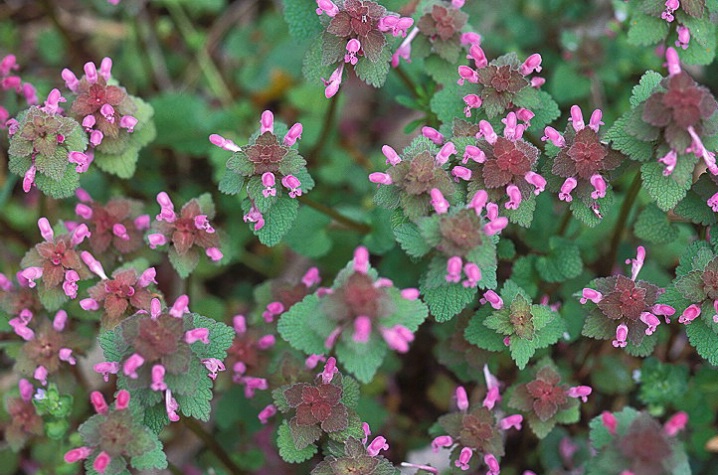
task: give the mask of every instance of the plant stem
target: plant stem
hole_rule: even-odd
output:
[[[411,78],[401,66],[397,66],[396,68],[392,68],[397,74],[400,79],[404,84],[411,92],[414,97],[418,97],[417,86]]]
[[[609,258],[603,263],[607,267],[602,274],[609,275],[617,257],[619,243],[634,202],[641,188],[642,183],[640,169],[636,174],[625,197],[621,207],[619,216],[614,229],[610,244]]]
[[[567,207],[562,218],[557,234],[560,236],[564,236],[565,233],[568,228],[568,227],[572,213],[571,212],[570,207]]]
[[[182,418],[184,425],[199,438],[212,453],[222,462],[232,475],[245,475],[246,472],[241,469],[231,458],[229,455],[215,439],[211,434],[206,431],[198,422],[190,418]]]
[[[325,205],[315,201],[302,195],[302,196],[297,197],[298,201],[328,216],[347,227],[356,231],[362,234],[369,234],[372,230],[371,226],[365,224],[343,215],[331,208]]]
[[[318,157],[327,140],[332,127],[334,123],[334,119],[336,115],[338,100],[338,94],[335,94],[330,100],[329,107],[325,116],[321,131],[318,139],[308,155],[310,157]]]

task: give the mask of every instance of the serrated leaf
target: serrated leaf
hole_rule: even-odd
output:
[[[431,251],[432,247],[425,240],[417,225],[413,223],[404,223],[394,228],[394,235],[401,248],[410,256],[416,258],[422,257]]]
[[[56,181],[46,176],[40,174],[36,175],[35,184],[43,193],[53,198],[59,199],[71,197],[79,186],[79,175],[75,170],[75,164],[68,164],[67,168],[61,180]]]
[[[333,327],[321,310],[321,303],[318,297],[313,294],[306,297],[301,301],[292,306],[288,311],[282,314],[278,323],[278,330],[284,340],[294,347],[308,354],[322,354],[326,351],[324,344]]]
[[[384,83],[390,69],[390,62],[392,54],[391,50],[386,44],[382,49],[381,53],[377,61],[373,62],[365,57],[360,58],[354,69],[358,77],[364,82],[374,87],[381,87]]]
[[[310,258],[318,258],[327,254],[330,250],[332,246],[332,241],[327,233],[327,227],[331,220],[326,216],[313,209],[306,206],[301,206],[298,211],[297,217],[291,229],[287,234],[285,238],[286,243],[296,252]]]
[[[56,312],[68,299],[64,292],[60,287],[52,288],[47,288],[43,283],[37,286],[39,300],[44,308],[49,312]]]
[[[125,179],[131,178],[135,173],[137,161],[139,156],[139,147],[127,146],[120,154],[107,154],[96,150],[93,163],[104,172],[112,174]]]
[[[303,40],[313,38],[319,35],[323,29],[318,16],[315,10],[315,6],[310,4],[303,0],[282,0],[284,8],[284,18],[288,25],[290,34],[296,39]]]
[[[199,261],[199,255],[196,249],[191,249],[183,255],[178,254],[173,245],[168,252],[168,257],[172,266],[181,278],[187,278],[196,267]]]
[[[511,222],[523,227],[526,228],[530,227],[536,207],[536,200],[533,194],[528,198],[523,200],[517,209],[504,209],[503,213]]]
[[[236,334],[233,328],[225,324],[204,316],[196,314],[192,314],[193,322],[195,328],[207,328],[209,331],[209,344],[204,344],[200,342],[196,342],[191,345],[191,349],[197,357],[201,359],[214,358],[221,360],[225,359],[227,355],[227,351],[231,346]]]
[[[296,446],[287,420],[283,421],[278,430],[277,441],[277,445],[281,458],[288,463],[299,463],[309,459],[315,454],[317,453],[317,446],[313,444],[310,444],[300,450]]]
[[[632,107],[635,107],[650,97],[655,89],[663,78],[662,75],[654,71],[648,71],[644,73],[637,85],[633,87],[630,99],[630,103]]]
[[[293,225],[297,215],[298,209],[298,201],[284,196],[279,199],[276,202],[264,217],[265,221],[265,225],[258,231],[254,231],[262,244],[272,247],[278,244]]]
[[[464,105],[462,98],[468,91],[468,87],[466,92],[453,81],[444,85],[444,88],[433,95],[430,102],[431,109],[442,123],[451,124],[454,118],[463,116]]]
[[[341,402],[346,406],[351,409],[355,409],[359,402],[360,394],[360,387],[357,381],[350,377],[344,377],[342,380],[342,389],[343,387]]]
[[[424,69],[438,84],[446,84],[454,82],[459,78],[457,67],[452,60],[448,61],[439,55],[431,55],[424,60]],[[447,55],[458,56],[461,50],[458,43],[442,42],[444,44],[450,46],[445,49]]]
[[[625,128],[628,116],[624,115],[614,122],[613,126],[609,129],[604,138],[611,141],[611,147],[615,150],[622,152],[633,160],[645,162],[652,159],[654,155],[654,149],[651,143],[641,141],[625,132]]]
[[[545,126],[556,120],[561,114],[558,104],[554,100],[548,92],[544,91],[537,91],[540,99],[540,106],[532,110],[535,114],[531,121],[531,126],[533,130],[543,130]]]
[[[131,466],[138,470],[159,469],[163,469],[167,468],[168,464],[166,456],[159,441],[157,441],[157,447],[153,450],[142,455],[131,458]]]
[[[550,251],[548,256],[540,256],[536,261],[536,268],[542,279],[548,282],[561,282],[578,276],[583,271],[583,263],[581,259],[580,252],[577,244],[569,240],[554,236],[549,240]]]
[[[502,335],[495,332],[486,327],[483,322],[487,315],[492,310],[488,306],[479,310],[469,322],[464,332],[464,336],[467,341],[485,350],[497,352],[507,348],[504,344]]]
[[[685,327],[686,333],[692,346],[696,349],[696,352],[714,366],[718,366],[718,334],[711,330],[702,319],[696,319]]]
[[[687,191],[691,185],[691,173],[695,161],[690,160],[688,156],[680,155],[676,167],[672,174],[668,176],[663,175],[664,166],[660,163],[656,162],[652,162],[646,163],[641,166],[641,172],[644,188],[655,202],[658,207],[664,211],[669,211],[680,201],[686,196]]]
[[[664,19],[636,13],[631,20],[628,35],[628,42],[636,45],[643,46],[655,44],[664,39],[668,33],[669,29],[669,25]]]
[[[240,193],[243,189],[245,180],[242,176],[229,170],[225,170],[223,175],[219,182],[218,187],[219,191],[225,194],[234,195]]]
[[[388,349],[386,344],[377,333],[372,333],[369,339],[366,343],[355,342],[351,338],[347,338],[343,336],[337,344],[336,349],[337,359],[347,371],[353,375],[361,382],[366,384],[370,382],[384,359]]]
[[[634,234],[640,239],[658,244],[662,244],[671,242],[677,238],[679,232],[677,226],[671,223],[666,214],[662,211],[654,204],[648,204],[639,215],[634,227]]]
[[[203,421],[208,421],[211,413],[211,407],[210,402],[212,398],[212,393],[211,389],[204,387],[199,387],[192,395],[174,394],[175,398],[179,405],[181,413],[185,416],[194,418]]]
[[[443,322],[451,319],[467,306],[471,302],[475,299],[477,288],[465,287],[459,283],[446,284],[440,286],[431,288],[421,288],[421,293],[428,306],[431,313],[438,322]]]

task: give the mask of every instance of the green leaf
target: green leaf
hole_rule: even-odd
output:
[[[601,414],[591,420],[589,424],[590,430],[590,438],[592,446],[599,450],[608,445],[612,444],[615,439],[615,435],[611,434],[606,426],[603,424]],[[618,425],[617,433],[621,434],[626,432],[629,426],[638,415],[638,411],[630,407],[625,407],[622,411],[613,413]]]
[[[47,289],[43,283],[37,286],[39,300],[44,308],[49,312],[56,312],[68,299],[64,292],[60,287],[51,288]]]
[[[631,20],[628,35],[628,42],[635,45],[644,46],[651,45],[657,43],[665,38],[669,30],[669,25],[664,19],[636,13]]]
[[[463,89],[458,86],[455,82],[451,82],[444,85],[444,88],[433,95],[430,102],[431,109],[436,115],[439,121],[446,124],[452,124],[454,117],[463,117],[463,110],[465,105],[462,99],[464,95],[468,93],[469,88]]]
[[[284,17],[288,25],[290,34],[297,40],[303,40],[317,37],[322,32],[323,28],[320,22],[320,19],[315,10],[315,5],[309,3],[303,0],[282,0],[284,8]]]
[[[474,315],[469,322],[464,332],[464,336],[467,341],[485,350],[496,352],[506,350],[503,340],[503,336],[491,330],[484,325],[484,321],[486,317],[492,310],[489,306],[485,306]]]
[[[388,349],[386,344],[377,333],[372,333],[369,339],[366,343],[355,342],[350,337],[346,338],[349,332],[344,332],[336,347],[336,353],[338,361],[343,365],[345,369],[356,377],[361,382],[366,384],[370,382],[383,361]]]
[[[66,171],[61,180],[56,181],[44,175],[40,174],[36,175],[35,184],[43,193],[53,198],[59,199],[71,197],[79,186],[79,175],[75,170],[75,165],[68,163]]]
[[[421,293],[428,306],[431,313],[438,322],[443,322],[451,319],[467,306],[471,302],[475,299],[477,288],[465,287],[459,283],[447,283],[437,287],[429,288],[421,287]]]
[[[131,465],[136,469],[140,470],[159,469],[163,469],[167,468],[168,464],[165,453],[162,448],[162,444],[158,441],[155,449],[139,456],[133,457],[131,460]]]
[[[646,163],[641,166],[641,172],[644,188],[655,202],[658,207],[664,211],[669,211],[680,201],[685,197],[687,191],[691,185],[691,173],[695,164],[695,160],[686,155],[680,155],[675,169],[671,175],[667,176],[663,175],[664,166],[660,163],[656,161]]]
[[[171,264],[180,277],[184,279],[188,277],[196,267],[199,261],[199,255],[196,249],[191,249],[183,255],[179,255],[173,246],[169,248],[168,257]]]
[[[590,79],[576,70],[575,63],[561,62],[554,70],[551,79],[548,81],[549,91],[555,100],[562,104],[574,103],[578,100],[589,96],[591,89],[591,83]]]
[[[343,390],[342,395],[341,402],[349,408],[356,409],[359,402],[360,396],[360,387],[357,381],[350,377],[342,377],[342,386]]]
[[[452,62],[448,61],[437,55],[431,55],[424,60],[424,69],[438,84],[446,84],[456,82],[459,77],[456,65]],[[457,55],[461,50],[458,43],[442,42],[443,44],[456,47],[449,52],[449,47],[445,48],[448,54]]]
[[[211,407],[210,402],[212,398],[212,390],[206,387],[200,387],[191,395],[185,395],[177,393],[174,395],[180,407],[182,414],[187,417],[192,417],[204,421],[208,421],[211,413]]]
[[[292,227],[296,218],[298,210],[298,204],[297,200],[282,195],[264,216],[265,224],[259,231],[253,231],[264,245],[271,247],[277,245]],[[243,205],[245,212],[249,212],[250,205],[249,200],[244,200]]]
[[[630,99],[630,103],[632,107],[635,107],[650,97],[655,89],[663,78],[662,75],[654,71],[648,71],[644,73],[637,85],[633,87]]]
[[[401,248],[410,256],[416,258],[422,257],[431,251],[432,247],[425,240],[417,225],[413,223],[408,222],[400,225],[394,228],[394,235]]]
[[[308,354],[323,354],[326,350],[324,343],[334,327],[321,310],[321,303],[317,295],[313,294],[306,297],[301,301],[292,306],[289,310],[281,315],[278,324],[278,330],[283,339],[287,341],[291,346]]]
[[[128,146],[120,154],[109,154],[103,153],[97,150],[95,152],[93,164],[105,172],[112,174],[125,179],[131,178],[134,174],[136,169],[136,165],[139,155],[139,148]]]
[[[671,242],[677,238],[679,231],[676,225],[671,223],[666,214],[662,211],[654,204],[648,204],[639,215],[634,227],[634,232],[637,238],[653,243],[662,244]]]
[[[383,86],[390,69],[390,62],[392,54],[391,48],[386,45],[385,44],[378,59],[375,63],[365,57],[361,57],[354,68],[357,76],[364,82],[377,88]]]
[[[317,453],[317,446],[313,444],[308,445],[302,449],[297,449],[287,421],[283,421],[278,430],[277,445],[281,458],[288,463],[299,463],[309,459],[315,454]]]
[[[691,344],[696,350],[698,354],[709,362],[712,366],[718,366],[718,334],[711,330],[702,319],[697,319],[685,326],[686,333]]]
[[[538,91],[538,95],[540,100],[540,107],[532,109],[535,115],[531,120],[531,124],[532,130],[543,130],[545,126],[556,120],[561,114],[560,110],[556,102],[548,92],[544,91]]]
[[[708,198],[709,200],[716,191],[716,186],[705,172],[693,185],[691,189],[683,200],[676,206],[674,210],[676,214],[689,220],[694,223],[705,225],[711,225],[716,223],[716,214],[707,204]]]
[[[536,268],[541,278],[547,282],[562,282],[578,276],[583,271],[583,265],[578,246],[575,242],[555,236],[550,238],[549,243],[550,250],[548,255],[538,257],[536,264]]]
[[[219,182],[218,187],[219,191],[225,194],[234,195],[240,193],[243,189],[245,180],[242,176],[234,172],[229,170],[225,170],[223,175]]]
[[[651,143],[641,141],[625,132],[625,127],[628,121],[628,116],[624,115],[615,121],[604,137],[605,140],[610,140],[612,148],[629,156],[632,160],[639,161],[646,161],[651,160],[654,156],[654,149]]]
[[[318,40],[310,43],[310,45],[304,57],[302,72],[308,82],[313,83],[321,84],[321,78],[329,78],[334,67],[325,65],[322,62],[322,41]]]
[[[332,241],[327,232],[327,227],[331,220],[325,215],[307,206],[301,206],[298,211],[297,218],[285,238],[286,243],[296,252],[310,258],[318,258],[327,254],[332,247]]]
[[[210,344],[205,344],[200,342],[196,342],[191,345],[191,349],[197,357],[201,359],[214,358],[221,360],[225,359],[227,355],[227,351],[231,346],[236,335],[233,328],[225,324],[208,317],[193,313],[192,315],[194,328],[207,328],[210,334],[209,337]]]
[[[665,364],[652,357],[644,360],[641,370],[639,398],[644,404],[654,406],[668,406],[680,408],[680,406],[677,402],[681,400],[688,385],[688,367],[681,365],[669,364]]]
[[[526,228],[530,227],[536,207],[536,198],[532,193],[529,198],[523,200],[517,209],[507,209],[501,210],[511,222],[523,227]]]

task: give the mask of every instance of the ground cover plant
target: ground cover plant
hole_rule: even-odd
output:
[[[117,475],[130,473],[373,475],[413,474],[562,475],[718,475],[718,131],[717,0],[503,0],[45,0],[38,2],[9,1],[0,6],[0,447],[0,473]]]

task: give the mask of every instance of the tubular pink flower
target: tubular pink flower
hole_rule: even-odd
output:
[[[110,81],[111,77],[111,71],[113,63],[111,58],[106,57],[101,60],[100,66],[99,75],[105,79],[105,81]]]
[[[69,151],[68,154],[68,162],[71,163],[76,164],[76,168],[75,168],[78,173],[84,173],[88,169],[90,164],[92,160],[89,155],[81,152],[75,151]]]
[[[47,384],[47,380],[48,372],[46,368],[44,366],[40,365],[41,366],[37,366],[33,374],[33,378],[38,381],[44,386],[48,385]]]
[[[336,342],[341,333],[342,329],[341,327],[338,327],[331,331],[330,333],[325,340],[324,345],[324,347],[328,350],[332,348]]]
[[[186,343],[191,344],[199,341],[206,345],[210,343],[209,340],[209,330],[206,328],[194,328],[196,329],[188,330],[185,334],[185,338]]]
[[[482,229],[485,235],[491,236],[500,233],[503,229],[507,227],[508,223],[508,218],[501,216],[495,218],[485,225]]]
[[[408,63],[412,62],[411,61],[411,43],[420,31],[415,26],[412,30],[392,55],[391,62],[391,66],[394,68],[398,67],[402,58]]]
[[[538,88],[542,86],[546,81],[546,79],[542,77],[533,77],[530,81],[530,86],[534,88]]]
[[[284,145],[291,147],[302,137],[303,127],[301,123],[294,123],[290,128],[285,136],[284,135],[283,141]]]
[[[458,67],[459,80],[457,80],[457,84],[462,85],[467,81],[474,84],[478,83],[478,73],[473,69],[468,66],[462,65]]]
[[[144,363],[144,358],[137,353],[133,353],[125,362],[122,369],[124,374],[128,377],[132,379],[138,379],[137,369]]]
[[[214,234],[215,230],[209,222],[207,215],[198,215],[194,217],[194,224],[195,228],[201,231],[204,231],[209,234]]]
[[[692,139],[692,144],[685,152],[692,152],[697,157],[703,158],[704,161],[709,171],[714,175],[718,175],[718,166],[716,163],[715,153],[707,151],[700,137],[691,125],[687,129]]]
[[[161,315],[162,311],[162,304],[161,304],[159,299],[157,298],[153,298],[150,303],[150,316],[152,320],[155,320]]]
[[[580,304],[585,304],[590,301],[596,304],[601,301],[603,297],[602,293],[593,289],[589,288],[584,288],[582,291],[582,296],[580,299]]]
[[[437,145],[440,146],[444,143],[445,138],[443,134],[442,134],[437,130],[433,128],[428,126],[424,126],[421,130],[423,136],[429,139]]]
[[[87,265],[89,269],[103,280],[109,280],[100,262],[95,259],[88,251],[82,251],[80,256],[83,262]]]
[[[82,203],[78,203],[75,208],[75,214],[82,218],[83,219],[88,220],[92,219],[93,213],[92,208]]]
[[[139,277],[137,282],[137,286],[144,288],[148,287],[151,283],[157,284],[156,277],[156,270],[154,267],[150,267],[143,272]]]
[[[714,193],[707,201],[707,205],[715,212],[718,212],[718,193]]]
[[[362,315],[355,318],[353,325],[354,327],[354,331],[352,337],[353,341],[360,343],[367,343],[370,337],[372,328],[371,319],[367,316]]]
[[[453,256],[448,259],[447,264],[447,273],[445,277],[446,281],[449,282],[458,283],[461,279],[461,275],[463,263],[461,257],[457,256]]]
[[[466,105],[463,111],[466,117],[471,117],[472,113],[472,109],[480,108],[484,101],[478,95],[474,94],[468,94],[463,97],[463,100]]]
[[[456,166],[452,169],[451,173],[457,183],[460,179],[466,181],[471,180],[472,175],[472,171],[466,167],[460,166]]]
[[[112,228],[112,231],[113,235],[114,235],[122,240],[129,241],[130,237],[125,226],[119,223],[115,223]]]
[[[661,14],[661,18],[665,20],[669,23],[673,22],[674,18],[673,14],[680,6],[679,0],[667,0],[665,3],[666,10]]]
[[[482,38],[480,34],[473,32],[466,32],[461,34],[460,39],[460,44],[464,46],[469,45],[480,45]]]
[[[687,412],[681,411],[673,415],[664,425],[663,429],[666,434],[671,437],[675,436],[686,427],[689,418]]]
[[[344,62],[349,64],[356,65],[358,61],[357,54],[361,48],[361,42],[355,38],[351,38],[346,45],[346,50],[347,52],[344,57]]]
[[[458,409],[463,412],[467,411],[469,407],[469,402],[467,392],[463,386],[458,386],[455,390],[455,396]]]
[[[602,111],[599,109],[595,109],[590,117],[589,126],[591,129],[598,133],[600,126],[605,124],[602,120]]]
[[[258,390],[267,390],[268,386],[267,380],[263,378],[249,377],[243,377],[241,382],[245,387],[245,397],[250,398],[254,397],[255,391]]]
[[[578,105],[573,105],[570,109],[571,118],[570,119],[573,129],[577,132],[584,129],[585,125],[583,115],[581,109]]]
[[[441,447],[447,448],[452,446],[454,442],[451,436],[447,435],[442,435],[434,438],[431,444],[433,453],[438,453]]]
[[[406,37],[408,29],[412,27],[414,23],[413,19],[409,17],[401,17],[394,15],[388,15],[380,18],[377,27],[380,31],[387,32],[391,32],[394,37],[401,36]]]
[[[627,345],[628,327],[624,324],[620,324],[616,330],[616,338],[612,342],[613,346],[617,348],[625,348]]]
[[[188,304],[189,306],[189,297],[185,294],[178,296],[168,313],[172,316],[176,318],[181,318],[185,313],[189,313]]]
[[[72,230],[71,243],[73,246],[77,246],[83,242],[85,238],[91,237],[91,233],[85,223],[80,224]]]
[[[214,145],[225,150],[233,152],[238,152],[242,149],[232,141],[221,136],[217,134],[211,134],[209,137],[209,141]]]
[[[37,170],[35,165],[32,165],[26,172],[24,175],[22,184],[23,192],[28,193],[32,187],[35,181],[36,172]]]
[[[374,282],[373,286],[376,288],[385,288],[392,287],[393,285],[393,281],[387,278],[381,277],[380,277]]]
[[[491,305],[495,310],[499,310],[503,308],[503,300],[495,291],[491,290],[487,290],[483,295],[483,299]]]
[[[505,205],[505,209],[518,209],[522,201],[521,193],[519,189],[516,185],[511,184],[506,187],[506,193],[509,197],[509,201]]]
[[[12,54],[7,54],[0,62],[0,76],[6,76],[10,74],[14,70],[18,70],[19,66],[16,61],[16,56]]]
[[[484,463],[488,466],[489,470],[486,475],[499,475],[500,471],[500,467],[498,462],[494,455],[490,454],[484,454]]]
[[[395,166],[401,162],[401,159],[397,153],[392,147],[388,145],[384,145],[381,150],[386,158],[386,164],[388,165]],[[389,177],[389,183],[391,180]],[[383,183],[386,184],[388,183]]]
[[[450,205],[448,201],[444,197],[440,190],[436,188],[432,188],[430,191],[431,200],[430,203],[434,209],[437,214],[445,214],[448,210]]]
[[[663,163],[666,167],[663,172],[663,176],[670,176],[673,172],[676,166],[677,162],[678,156],[675,150],[671,149],[667,154],[657,160],[659,163]]]
[[[501,119],[501,122],[505,124],[503,133],[506,138],[510,140],[515,140],[516,128],[518,124],[517,116],[516,116],[515,112],[509,112],[505,118]]]
[[[413,333],[407,328],[401,325],[396,325],[391,328],[380,328],[380,331],[389,348],[400,353],[406,353],[409,349],[409,345],[415,338]]]
[[[481,214],[488,201],[488,193],[484,190],[478,190],[473,196],[467,208],[473,209],[477,216]]]
[[[355,249],[353,259],[353,264],[354,272],[365,274],[368,272],[369,266],[369,254],[367,248],[363,246],[360,246]]]
[[[316,10],[317,15],[322,15],[323,13],[330,17],[334,17],[339,12],[339,8],[330,0],[317,0],[316,2],[318,7]]]
[[[477,287],[479,281],[481,280],[482,276],[480,268],[474,263],[469,262],[464,265],[464,273],[467,277],[467,279],[463,281],[462,286],[469,288],[473,288]]]
[[[692,304],[684,310],[684,311],[680,316],[678,320],[679,323],[687,325],[697,318],[701,313],[701,308],[696,304]]]
[[[274,117],[272,111],[266,110],[262,112],[260,119],[260,135],[266,132],[273,133]]]
[[[282,178],[281,182],[283,186],[289,190],[289,198],[295,198],[302,195],[302,191],[300,188],[301,184],[299,179],[292,175],[287,175]]]
[[[628,259],[624,262],[627,264],[631,264],[631,271],[632,273],[631,278],[634,282],[638,275],[644,264],[646,254],[644,246],[637,246],[637,254],[635,259]]]
[[[34,331],[25,325],[18,323],[13,323],[13,318],[9,323],[13,328],[14,333],[26,341],[32,341],[35,336]]]
[[[317,285],[321,283],[321,278],[317,267],[310,267],[304,275],[301,280],[304,285],[308,288]]]
[[[205,252],[208,258],[214,262],[220,261],[223,257],[223,254],[218,247],[210,247],[205,250]]]
[[[525,76],[526,76],[534,72],[541,72],[542,68],[541,66],[542,58],[540,54],[534,53],[527,58],[520,68],[520,73]]]
[[[244,222],[248,222],[255,223],[254,230],[257,231],[263,228],[265,223],[262,213],[258,210],[253,203],[249,212],[243,216]]]
[[[100,113],[101,113],[108,123],[114,123],[115,119],[114,115],[115,111],[113,107],[109,104],[104,104],[100,109]]]
[[[90,143],[93,147],[97,147],[98,146],[102,143],[104,136],[104,135],[101,131],[97,130],[92,130],[90,133],[90,137],[89,139]]]
[[[72,353],[72,349],[68,348],[61,348],[58,352],[58,356],[59,360],[64,361],[73,366],[76,365],[76,360],[73,356]]]
[[[373,457],[378,455],[382,450],[389,450],[389,445],[386,440],[383,436],[376,436],[367,448],[367,454]]]
[[[462,159],[462,163],[465,164],[467,163],[469,159],[477,163],[484,163],[486,160],[486,156],[484,152],[479,148],[475,146],[471,145],[466,145],[465,152]]]
[[[115,406],[116,410],[121,411],[126,409],[129,405],[131,399],[131,395],[127,390],[121,389],[117,394],[115,402]]]
[[[530,125],[530,121],[535,117],[535,114],[530,110],[525,108],[521,108],[516,111],[516,115],[518,119],[526,124],[527,126]]]
[[[155,233],[147,235],[150,249],[155,249],[160,246],[167,244],[167,238],[163,234]]]
[[[321,362],[326,361],[326,357],[324,355],[318,354],[312,354],[305,359],[305,367],[308,369],[312,369],[316,368],[320,361]]]
[[[591,197],[595,200],[605,197],[607,188],[607,185],[602,175],[598,174],[595,174],[590,177],[590,184],[594,187],[594,191],[591,193]]]
[[[714,314],[712,318],[713,322],[718,323],[718,300],[714,300],[713,305],[716,314]]]
[[[166,412],[170,421],[175,422],[179,421],[179,416],[176,411],[179,409],[179,405],[175,399],[172,396],[171,390],[167,389],[165,392],[165,400]]]
[[[79,448],[72,449],[65,453],[64,457],[64,461],[69,464],[70,463],[74,463],[86,459],[92,453],[93,449],[88,447],[77,447]]]
[[[161,207],[160,215],[159,213],[156,217],[156,221],[165,221],[172,224],[176,219],[176,215],[174,209],[174,205],[172,201],[167,193],[163,191],[157,194],[156,200]]]
[[[59,109],[59,103],[68,101],[61,94],[59,90],[55,88],[51,90],[47,97],[47,99],[44,103],[42,109],[46,112],[50,114],[56,114]]]
[[[345,63],[341,63],[331,74],[329,80],[324,80],[322,77],[322,80],[325,86],[325,97],[328,99],[332,97],[337,93],[342,81],[342,78],[344,66]]]
[[[374,172],[369,175],[369,181],[378,185],[390,185],[393,183],[391,178],[389,174],[380,172]]]
[[[560,201],[572,202],[573,198],[570,193],[577,187],[577,181],[574,177],[570,177],[565,180],[560,189],[559,196]]]
[[[501,398],[498,386],[493,386],[488,390],[486,395],[482,403],[483,406],[490,410],[492,410],[497,402],[501,400]]]
[[[38,219],[38,227],[40,231],[42,237],[47,241],[52,241],[54,238],[54,233],[52,227],[49,222],[47,218],[42,217]]]
[[[0,273],[0,290],[4,291],[5,292],[9,292],[12,290],[13,286],[11,281],[4,274]]]
[[[19,380],[18,385],[19,390],[22,400],[27,402],[31,400],[34,392],[34,386],[27,379],[23,378]]]
[[[132,133],[134,131],[134,127],[137,125],[138,121],[134,116],[129,115],[125,115],[120,118],[119,125],[122,128],[126,129],[128,133]]]
[[[326,362],[324,367],[320,375],[322,379],[322,384],[330,384],[335,374],[339,372],[338,368],[336,366],[336,359],[333,357],[329,357]]]
[[[601,420],[604,427],[608,430],[611,435],[616,435],[617,431],[618,423],[614,415],[611,412],[605,411],[601,413]]]
[[[589,386],[582,385],[578,386],[570,387],[566,393],[568,397],[580,399],[583,403],[587,403],[588,397],[592,392],[592,388]]]
[[[244,315],[235,315],[233,318],[233,327],[237,335],[242,335],[247,332],[246,319]]]
[[[154,391],[164,391],[168,388],[164,380],[166,371],[163,365],[157,364],[152,367],[151,372],[151,377],[152,381],[150,387]]]
[[[488,143],[492,145],[496,143],[498,137],[493,128],[489,122],[485,120],[481,120],[479,123],[479,133],[477,134],[477,138],[483,137]]]
[[[482,69],[488,65],[488,60],[482,48],[477,44],[472,44],[469,49],[469,54],[467,55],[467,59],[473,60],[477,69]],[[476,77],[476,82],[478,82],[478,75]],[[477,74],[475,71],[474,74]]]
[[[660,320],[653,314],[649,312],[642,312],[639,317],[641,321],[647,325],[645,332],[646,335],[652,335],[660,324]]]
[[[99,310],[100,306],[98,302],[95,300],[91,298],[85,298],[87,299],[82,299],[79,303],[80,307],[84,310],[89,311],[95,311]]]
[[[265,350],[270,348],[274,346],[275,344],[275,339],[274,335],[268,334],[260,338],[257,342],[257,347],[262,350]]]
[[[523,416],[519,414],[508,416],[500,420],[499,425],[500,429],[507,430],[513,427],[517,430],[521,430],[523,420]]]
[[[215,380],[217,376],[219,371],[225,371],[226,368],[222,361],[216,358],[209,358],[205,359],[200,360],[209,371],[208,376],[210,379]]]
[[[535,172],[529,170],[524,177],[525,181],[535,187],[534,191],[534,195],[538,196],[541,192],[545,191],[546,181],[542,176]]]
[[[107,414],[109,408],[103,395],[98,391],[92,391],[90,395],[90,401],[96,413],[101,414]]]
[[[277,408],[273,404],[269,404],[263,409],[262,409],[258,415],[258,418],[263,425],[267,424],[269,419],[277,413]]]
[[[469,469],[469,462],[473,454],[472,448],[464,447],[460,452],[459,458],[455,462],[455,466],[460,468],[463,472]]]
[[[672,76],[681,73],[680,59],[676,51],[673,47],[668,47],[665,53],[666,61],[666,65],[668,70],[669,76]]]
[[[403,298],[407,300],[417,300],[419,297],[420,293],[418,289],[414,288],[408,288],[401,290],[400,295],[401,293],[402,299]]]
[[[120,369],[119,363],[115,362],[102,362],[94,365],[93,368],[94,371],[102,375],[105,382],[109,382],[109,375],[118,373]]]
[[[35,280],[40,279],[43,274],[43,270],[41,267],[31,266],[33,267],[28,267],[20,271],[20,275],[25,279],[26,279],[28,283],[28,287],[33,288],[36,286]]]
[[[450,156],[456,154],[456,148],[452,142],[448,142],[443,145],[439,152],[437,154],[435,159],[438,166],[442,166],[449,160]]]
[[[95,125],[96,123],[95,115],[88,115],[83,118],[81,125],[84,128],[89,132]]]
[[[684,50],[688,48],[691,36],[689,28],[683,25],[679,25],[677,29],[677,40],[674,45],[683,49]]]
[[[134,219],[133,223],[136,229],[141,231],[149,229],[150,225],[150,216],[146,214],[142,215],[141,215]]]

